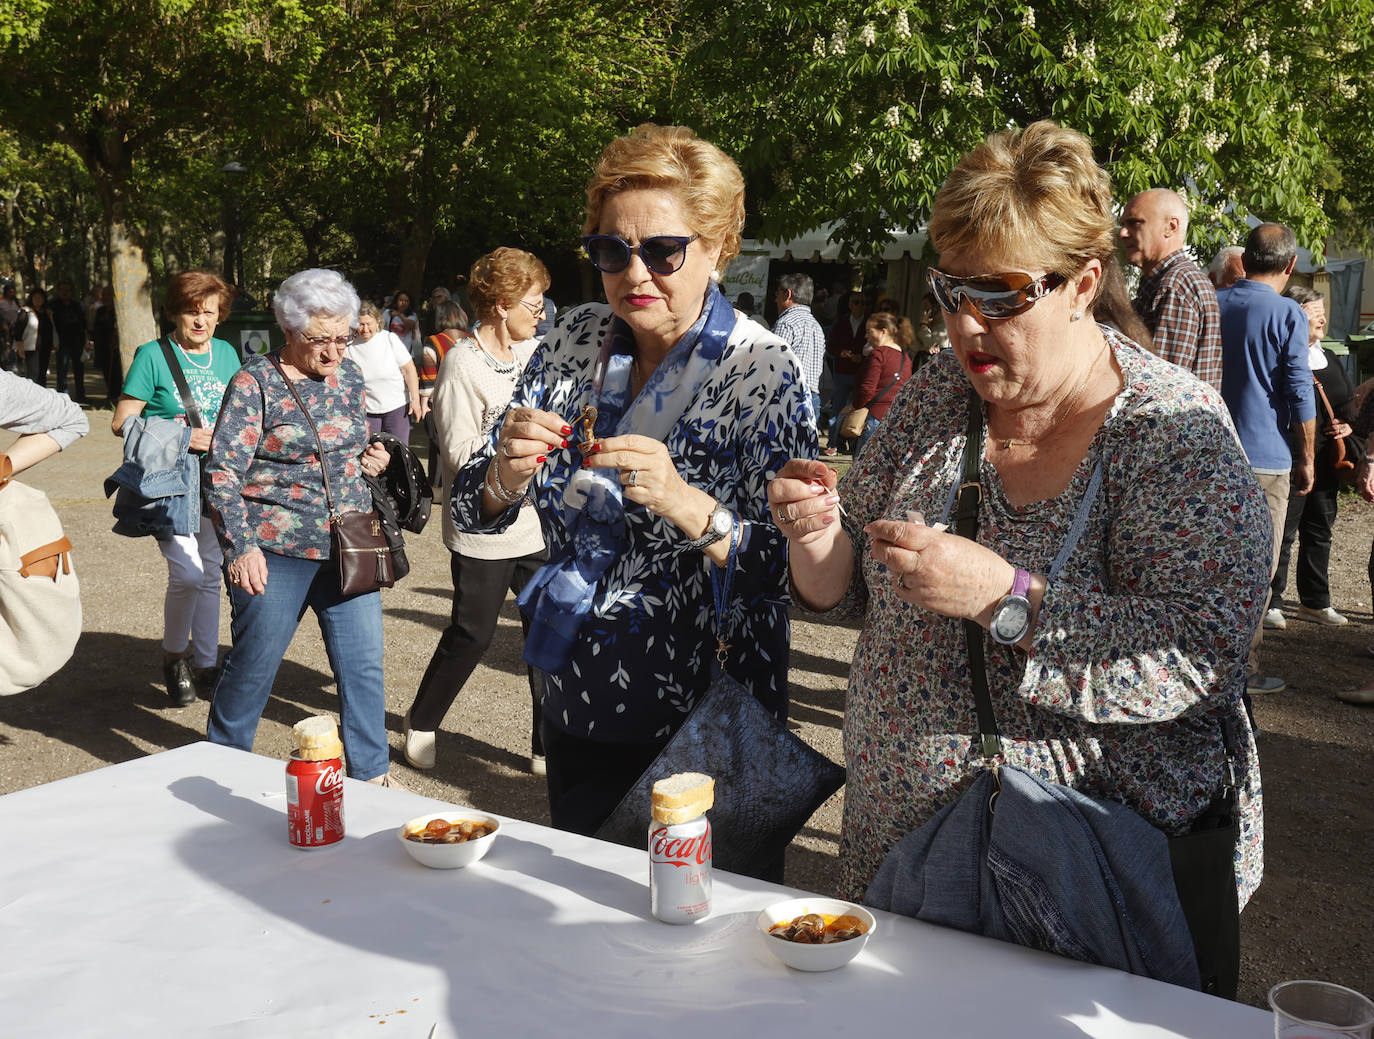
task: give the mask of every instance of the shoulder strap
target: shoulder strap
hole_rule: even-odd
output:
[[[982,457],[983,429],[982,402],[976,393],[970,389],[962,474],[955,511],[955,533],[975,541],[982,493],[980,471]],[[1000,737],[987,683],[983,629],[975,620],[965,619],[964,626],[972,688],[975,698],[982,753],[989,761],[1001,756]]]
[[[906,371],[908,360],[905,351],[901,351],[902,357],[898,371],[886,385],[880,390],[865,404],[858,407],[870,408],[875,402],[880,402],[894,384],[898,382]]]
[[[198,405],[193,396],[186,381],[182,368],[171,343],[169,336],[162,336],[159,342],[187,416],[188,424],[193,428],[204,428],[205,424]],[[210,352],[213,359],[213,344]]]
[[[328,474],[323,446],[314,420],[291,379],[286,375],[276,353],[268,353],[268,358],[281,376],[293,398],[300,409],[315,438],[317,446],[317,457],[319,461],[327,504],[331,519],[337,515]]]

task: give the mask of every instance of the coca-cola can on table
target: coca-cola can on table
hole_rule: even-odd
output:
[[[302,848],[322,847],[336,843],[344,838],[343,803],[343,763],[338,757],[318,761],[306,760],[293,753],[286,767],[286,780],[288,832],[290,845]]]
[[[654,821],[649,824],[650,888],[651,911],[658,920],[673,924],[690,924],[709,915],[711,908],[711,867],[712,863],[711,830],[709,820],[703,815],[684,823],[666,824]]]

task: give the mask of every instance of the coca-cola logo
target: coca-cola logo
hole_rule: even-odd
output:
[[[678,866],[705,865],[710,861],[712,848],[709,829],[701,834],[686,838],[674,837],[668,828],[662,828],[654,832],[651,844],[651,854],[653,862],[670,863]]]
[[[342,788],[344,777],[342,767],[330,767],[321,771],[317,777],[315,787],[316,793],[322,795],[333,790]]]

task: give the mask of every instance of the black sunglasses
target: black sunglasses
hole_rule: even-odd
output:
[[[974,311],[986,319],[1005,319],[1025,312],[1068,279],[1054,271],[1035,279],[1023,272],[1009,272],[957,278],[935,268],[929,268],[928,279],[937,302],[948,313],[956,313],[964,300],[969,302]]]
[[[644,239],[636,248],[616,235],[589,235],[582,239],[582,244],[592,265],[601,272],[614,274],[624,271],[630,264],[633,254],[637,253],[650,272],[661,275],[669,275],[679,270],[685,261],[687,246],[698,238],[699,233],[688,236],[658,235]]]

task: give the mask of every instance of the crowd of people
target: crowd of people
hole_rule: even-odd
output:
[[[437,767],[437,733],[489,645],[508,591],[522,609],[531,704],[530,769],[545,776],[553,825],[592,835],[688,716],[719,667],[783,721],[789,709],[790,608],[861,621],[844,718],[846,792],[838,886],[859,899],[892,846],[956,797],[982,763],[971,688],[986,685],[1010,763],[1047,780],[1120,802],[1170,837],[1188,833],[1228,789],[1236,796],[1235,891],[1242,907],[1262,878],[1262,796],[1248,695],[1284,688],[1258,666],[1263,627],[1286,625],[1287,562],[1296,541],[1298,617],[1341,625],[1326,579],[1340,483],[1374,494],[1365,440],[1374,430],[1374,399],[1322,344],[1322,297],[1289,283],[1297,248],[1289,228],[1266,222],[1204,272],[1187,252],[1187,205],[1163,188],[1118,202],[1084,135],[1047,122],[991,136],[954,168],[934,202],[929,234],[939,257],[915,315],[860,289],[838,298],[828,330],[811,276],[787,272],[774,285],[772,330],[724,299],[717,278],[741,247],[745,181],[727,154],[685,128],[646,125],[610,143],[590,175],[582,243],[604,297],[553,314],[548,270],[532,253],[501,247],[477,259],[465,281],[473,318],[442,288],[418,314],[408,291],[374,306],[338,272],[310,269],[284,280],[271,301],[287,345],[245,361],[213,332],[233,304],[233,289],[208,271],[178,274],[164,297],[169,333],[140,347],[119,391],[111,428],[125,439],[125,465],[184,465],[196,493],[138,517],[168,562],[162,670],[172,704],[210,698],[209,739],[250,750],[279,665],[307,607],[316,612],[336,682],[348,774],[393,786],[385,721],[381,593],[344,594],[328,537],[330,515],[371,505],[367,483],[390,459],[370,433],[427,430],[453,579],[452,613],[402,725],[402,758],[417,770]],[[30,293],[21,354],[37,382],[55,348],[58,383],[83,396],[82,352],[98,325],[62,284],[55,303]],[[233,646],[218,660],[220,582],[228,591]],[[1117,252],[1142,275],[1131,300]]]

